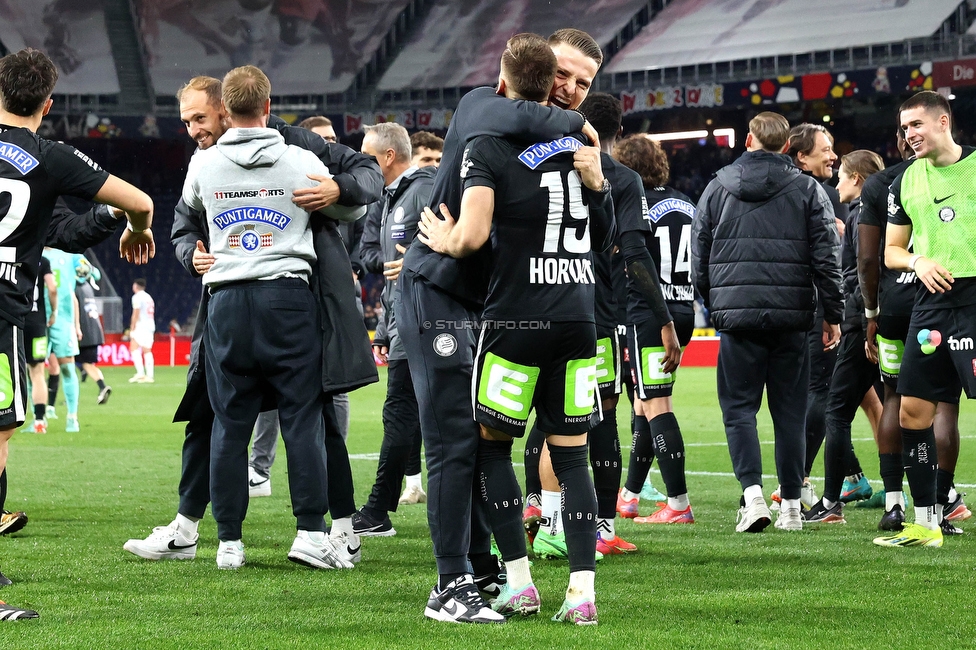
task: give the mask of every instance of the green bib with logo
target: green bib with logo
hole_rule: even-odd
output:
[[[901,204],[912,221],[914,252],[936,261],[950,271],[954,277],[976,277],[976,152],[947,167],[935,167],[929,159],[918,160],[905,170],[901,187]]]

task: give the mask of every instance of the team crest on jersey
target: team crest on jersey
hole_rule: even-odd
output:
[[[269,225],[282,232],[292,220],[289,216],[273,209],[254,206],[245,206],[226,210],[213,217],[213,222],[221,231],[230,226],[245,223],[252,223]]]
[[[11,143],[0,142],[0,159],[14,167],[21,175],[25,175],[35,168],[39,163],[37,159],[20,147]]]
[[[668,198],[657,203],[647,211],[647,218],[655,223],[668,213],[675,211],[683,213],[694,218],[695,210],[695,206],[687,201],[675,198]]]
[[[584,145],[578,140],[571,137],[564,137],[545,143],[537,143],[524,150],[518,157],[528,168],[534,170],[546,160],[558,154],[566,152],[575,152]]]
[[[262,189],[234,190],[214,191],[214,199],[219,201],[222,200],[254,198],[280,197],[285,195],[285,190],[280,188],[270,189],[260,188]]]
[[[939,210],[939,217],[942,222],[948,223],[954,220],[956,216],[954,209],[950,207],[945,207]]]
[[[448,333],[441,333],[434,338],[432,343],[435,353],[442,357],[448,357],[453,355],[458,349],[458,343],[456,338],[452,335]]]
[[[246,253],[254,253],[264,248],[268,248],[273,246],[274,240],[273,232],[269,231],[262,232],[257,230],[253,224],[247,224],[242,227],[240,231],[230,234],[228,238],[228,244],[229,248],[242,250]]]

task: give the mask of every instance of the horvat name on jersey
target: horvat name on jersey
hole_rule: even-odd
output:
[[[594,284],[595,282],[591,260],[585,259],[545,258],[529,257],[529,284]]]

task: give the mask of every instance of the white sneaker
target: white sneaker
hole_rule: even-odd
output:
[[[775,523],[775,527],[782,530],[795,531],[802,529],[803,518],[800,509],[794,507],[788,508],[782,507]]]
[[[330,569],[334,568],[341,569],[353,569],[353,564],[341,556],[332,541],[324,532],[299,530],[288,554],[288,560],[314,568]]]
[[[175,521],[166,526],[155,527],[151,535],[144,539],[130,539],[124,545],[124,550],[146,559],[154,560],[175,559],[194,559],[197,547],[198,534],[189,535],[180,529]]]
[[[748,504],[740,508],[738,512],[736,528],[736,532],[745,532],[756,533],[760,532],[768,526],[771,521],[771,514],[763,497],[757,497]]]
[[[812,508],[820,499],[816,494],[814,486],[808,481],[801,486],[800,497],[801,505],[807,509]]]
[[[333,532],[330,537],[339,557],[353,565],[359,563],[361,559],[361,540],[360,536],[353,533],[344,532],[338,533]]]
[[[154,377],[150,376],[143,376],[137,380],[137,383],[154,383]]]
[[[427,495],[421,486],[409,486],[404,488],[398,502],[399,505],[412,505],[427,502]]]
[[[216,561],[218,569],[231,569],[236,570],[245,564],[244,544],[239,540],[233,541],[220,541],[216,557]]]
[[[145,379],[145,375],[143,375],[137,374],[129,378],[128,382],[131,383],[140,383]]]
[[[263,477],[252,467],[248,467],[248,479],[249,497],[267,497],[271,496],[271,487],[270,478]]]

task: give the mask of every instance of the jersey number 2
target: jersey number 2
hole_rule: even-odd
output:
[[[25,218],[30,200],[31,191],[29,185],[22,181],[0,178],[0,194],[10,194],[9,205],[5,213],[0,216],[0,262],[16,264],[16,247],[2,245],[20,225]]]
[[[567,176],[567,193],[564,189],[561,172],[557,171],[544,172],[541,177],[540,186],[547,188],[549,195],[549,204],[543,252],[548,253],[558,253],[561,238],[564,251],[574,254],[583,254],[589,252],[591,248],[589,229],[589,213],[582,201],[581,182],[578,172],[571,170]],[[571,219],[580,223],[576,224],[564,223],[563,215],[567,208]],[[581,234],[579,225],[583,226]]]

